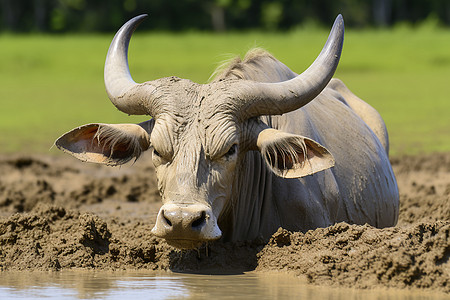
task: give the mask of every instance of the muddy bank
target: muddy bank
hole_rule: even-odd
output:
[[[450,153],[411,157],[399,157],[392,160],[399,185],[401,206],[398,226],[393,228],[377,229],[369,226],[349,225],[344,223],[303,233],[280,230],[268,241],[258,241],[235,243],[212,243],[197,250],[179,251],[149,233],[160,205],[153,169],[148,159],[142,158],[134,165],[112,168],[81,163],[69,157],[37,156],[0,156],[0,270],[57,270],[74,268],[107,270],[136,269],[237,273],[246,270],[288,270],[306,278],[311,283],[323,285],[337,285],[366,288],[384,286],[391,287],[432,289],[450,292]]]

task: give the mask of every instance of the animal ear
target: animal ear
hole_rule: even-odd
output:
[[[61,150],[83,161],[103,164],[113,166],[124,164],[134,158],[137,159],[143,151],[147,150],[150,146],[149,132],[152,127],[147,121],[138,125],[134,124],[87,124],[74,129],[66,133],[56,140],[55,145]]]
[[[330,152],[323,146],[311,139],[302,136],[287,133],[270,128],[260,131],[257,140],[257,146],[267,164],[276,175],[286,178],[297,178],[313,174],[320,171],[333,167],[335,163],[334,158]]]

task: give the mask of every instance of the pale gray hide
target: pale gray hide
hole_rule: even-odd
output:
[[[332,79],[328,85],[313,101],[299,109],[279,116],[262,116],[261,120],[273,128],[311,138],[328,149],[335,159],[335,167],[305,177],[289,179],[278,177],[267,167],[259,152],[255,151],[248,152],[236,171],[236,177],[233,186],[233,210],[220,223],[222,230],[226,225],[230,227],[228,239],[238,240],[260,236],[267,237],[279,227],[302,231],[326,226],[343,221],[358,224],[369,224],[380,228],[396,225],[398,216],[399,200],[397,185],[387,154],[389,146],[385,124],[375,109],[357,97],[338,79]],[[248,58],[224,71],[218,78],[237,78],[265,82],[278,82],[293,78],[298,75],[269,54],[258,50],[247,55]],[[368,121],[372,129],[363,121]]]
[[[58,148],[84,161],[115,165],[119,165],[139,156],[141,152],[153,147],[153,157],[158,179],[158,184],[164,205],[160,211],[153,232],[167,239],[169,243],[182,248],[194,247],[205,241],[221,238],[225,241],[249,240],[257,238],[267,238],[280,227],[296,231],[305,231],[343,221],[380,227],[393,226],[397,222],[399,199],[397,185],[388,157],[388,138],[385,125],[376,110],[353,94],[337,79],[331,79],[338,62],[343,39],[343,23],[341,15],[337,19],[324,49],[310,68],[299,76],[268,53],[257,49],[249,52],[244,61],[235,60],[210,83],[203,85],[175,77],[164,78],[140,84],[133,82],[128,68],[127,51],[131,33],[143,17],[139,16],[124,25],[113,40],[105,65],[105,82],[110,100],[122,111],[129,114],[150,114],[154,119],[140,124],[90,124],[79,127],[65,134],[56,141]],[[264,154],[265,140],[275,145],[280,153],[285,153],[289,142],[285,143],[292,136],[299,140],[297,152],[306,159],[292,174],[287,160],[277,169],[271,160],[277,157]]]

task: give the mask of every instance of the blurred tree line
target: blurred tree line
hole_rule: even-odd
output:
[[[312,24],[329,26],[338,13],[343,13],[347,26],[361,28],[370,26],[375,27],[390,26],[400,22],[415,23],[430,19],[443,26],[450,26],[450,0],[284,0],[0,0],[0,31],[29,32],[37,31],[44,32],[70,32],[115,31],[129,18],[142,13],[149,13],[152,20],[141,25],[143,28],[161,30],[210,30],[219,31],[261,28],[271,30],[282,30],[291,29],[304,24]]]

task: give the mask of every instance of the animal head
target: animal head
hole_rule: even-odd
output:
[[[334,160],[325,148],[308,138],[271,129],[258,118],[265,115],[279,115],[300,108],[316,97],[325,87],[334,74],[341,54],[344,30],[342,17],[338,16],[322,51],[312,65],[303,73],[291,79],[280,82],[260,82],[234,76],[226,76],[205,84],[198,84],[188,80],[175,77],[163,78],[138,84],[134,82],[129,71],[127,56],[129,41],[134,30],[146,15],[142,15],[127,22],[116,34],[110,46],[105,63],[104,75],[107,94],[114,105],[124,113],[136,115],[146,114],[151,116],[152,120],[139,124],[89,124],[76,128],[60,137],[56,142],[58,148],[84,161],[113,165],[120,165],[132,159],[137,159],[142,152],[151,149],[160,192],[163,204],[158,214],[152,233],[165,239],[178,248],[193,248],[206,241],[219,239],[222,234],[218,221],[232,195],[232,187],[244,156],[249,151],[259,151],[269,168],[278,176],[292,178],[308,175],[333,166]]]

